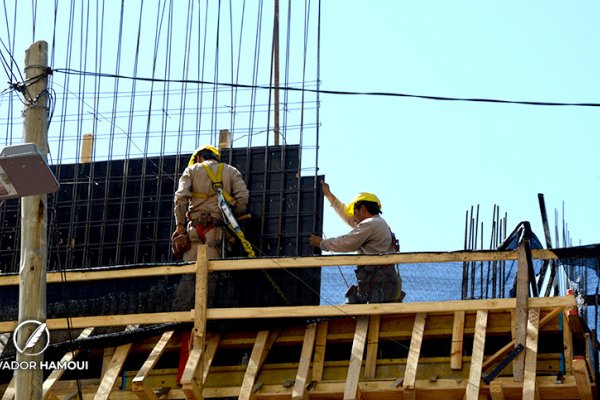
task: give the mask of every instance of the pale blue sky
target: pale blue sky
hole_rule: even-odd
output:
[[[598,160],[600,109],[589,107],[559,107],[435,101],[403,98],[324,95],[321,113],[320,167],[337,195],[348,202],[358,191],[373,191],[382,199],[384,216],[399,236],[403,251],[454,250],[463,248],[465,213],[472,205],[480,204],[480,221],[484,221],[484,243],[488,248],[494,203],[507,213],[509,233],[521,220],[529,220],[538,236],[544,240],[537,195],[544,193],[554,240],[554,211],[558,208],[561,227],[563,200],[565,205],[565,218],[574,244],[599,243],[600,209],[598,205],[600,182],[600,164]],[[600,6],[597,2],[515,1],[490,2],[472,1],[373,2],[367,6],[358,1],[340,2],[323,2],[321,78],[323,89],[392,92],[434,96],[556,102],[599,102],[600,84]],[[332,237],[348,230],[341,224],[334,224],[335,214],[326,212],[325,233]]]
[[[573,244],[600,243],[600,109],[594,107],[543,107],[511,104],[447,102],[409,98],[321,94],[319,144],[319,174],[324,174],[336,195],[347,202],[359,191],[374,191],[382,199],[384,215],[401,241],[402,251],[444,251],[462,249],[466,210],[479,203],[487,244],[494,203],[500,206],[501,214],[507,213],[510,232],[518,222],[529,219],[537,235],[543,239],[537,193],[544,193],[553,233],[555,208],[562,224],[562,202]],[[600,4],[594,1],[321,1],[321,89],[342,91],[389,92],[462,98],[489,98],[503,100],[600,103]],[[68,95],[58,103],[52,130],[61,125],[57,116],[64,109],[77,110],[84,118],[74,118],[67,132],[97,132],[100,145],[109,132],[117,132],[116,151],[125,151],[128,142],[132,154],[143,148],[146,129],[173,134],[164,144],[158,136],[149,142],[150,150],[190,152],[196,145],[190,141],[175,145],[176,132],[194,131],[198,126],[193,95],[182,102],[180,93],[152,100],[153,118],[148,118],[149,98],[139,94],[151,86],[138,81],[136,103],[132,106],[128,93],[133,90],[133,82],[120,80],[118,89],[124,96],[116,101],[110,94],[103,99],[94,98],[95,83],[91,77],[83,81],[71,78]],[[228,28],[221,28],[219,68],[215,68],[214,40],[210,38],[204,55],[205,81],[232,82],[231,52],[236,59],[238,43],[241,43],[240,59],[249,60],[256,53],[252,20],[258,1],[232,1],[232,17],[229,16],[229,4],[222,5],[221,24],[234,20],[233,40],[227,37]],[[170,45],[172,78],[182,78],[187,5],[204,8],[206,2],[177,2],[171,39],[166,34],[166,21],[159,31],[155,12],[163,3],[158,1],[145,1],[140,48],[143,49],[137,75],[149,77],[151,74],[155,33],[161,31],[161,44],[155,71],[160,78],[166,66],[163,57]],[[35,39],[52,42],[53,25],[43,18],[53,15],[53,2],[39,2],[35,38],[32,31],[31,2],[20,2],[14,34],[12,22],[0,28],[3,41],[15,40],[15,59],[22,64],[24,49]],[[53,68],[67,68],[67,51],[71,51],[71,69],[97,70],[95,27],[91,26],[88,38],[79,23],[74,24],[76,43],[71,46],[63,38],[56,42]],[[100,72],[115,73],[115,54],[120,2],[97,3],[108,6]],[[302,79],[303,3],[294,1],[289,83]],[[140,5],[127,1],[121,73],[132,76],[138,21],[136,13]],[[228,88],[221,91],[215,103],[222,114],[202,121],[203,141],[210,140],[210,130],[232,127]],[[235,129],[239,129],[236,145],[244,145],[248,132],[258,132],[267,126],[264,117],[250,129],[248,112],[240,106],[249,103],[249,91],[239,91]],[[316,1],[311,2],[306,81],[315,80],[316,62]],[[258,84],[267,84],[270,37],[266,33],[261,42]],[[348,230],[326,206],[324,232],[328,238]],[[314,109],[305,115],[304,146],[315,145]],[[236,82],[252,85],[252,62],[243,62]],[[77,134],[55,155],[67,160],[79,146]],[[69,2],[60,2],[59,34],[67,29]],[[60,97],[67,85],[64,74],[53,75],[54,88]],[[207,26],[216,27],[218,2],[210,1]],[[265,0],[262,30],[268,33],[272,3]],[[246,4],[243,41],[237,41],[242,4]],[[297,108],[286,113],[290,126],[298,123],[300,112]],[[298,143],[300,129],[288,129],[288,143]],[[102,79],[101,92],[115,91],[114,81]],[[195,40],[189,53],[194,60],[204,44]],[[73,93],[85,83],[85,107]],[[259,146],[265,144],[264,134],[256,133],[250,144]],[[282,2],[282,40],[285,38],[286,2]],[[120,118],[112,119],[112,105],[124,110]],[[310,156],[303,159],[307,174],[313,173]],[[213,103],[209,92],[202,107],[209,109]],[[12,21],[12,4],[7,4],[8,15],[1,18]],[[74,16],[77,21],[87,10],[76,9]],[[300,100],[299,93],[290,94],[289,103]],[[99,118],[91,118],[92,108],[96,105]],[[139,120],[128,119],[133,108]],[[0,98],[0,106],[7,106],[6,97]],[[266,104],[259,91],[257,103]],[[228,50],[227,43],[232,42],[235,51]],[[314,94],[306,98],[314,106]],[[180,105],[191,106],[181,113]],[[97,5],[91,1],[93,16]],[[157,92],[165,86],[154,85]]]

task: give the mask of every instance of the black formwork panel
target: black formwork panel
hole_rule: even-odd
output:
[[[117,266],[132,264],[163,263],[174,262],[170,248],[170,236],[174,228],[173,195],[191,154],[97,162],[86,164],[66,164],[51,166],[61,186],[59,191],[48,195],[48,271]],[[308,240],[310,233],[322,233],[323,197],[317,176],[301,177],[300,146],[271,146],[224,150],[221,160],[235,166],[242,174],[250,191],[249,211],[252,218],[240,223],[246,236],[254,247],[257,256],[300,256],[313,255]],[[291,274],[286,271],[251,271],[228,275],[232,286],[225,292],[237,292],[241,303],[248,304],[317,304],[320,281],[320,270],[316,268]],[[20,238],[20,204],[17,198],[0,204],[0,272],[7,273],[18,271]],[[234,250],[233,257],[245,257],[239,242]],[[238,301],[224,301],[234,307]]]

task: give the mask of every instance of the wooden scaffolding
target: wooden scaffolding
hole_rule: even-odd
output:
[[[128,278],[138,276],[196,274],[195,308],[189,311],[165,313],[82,317],[46,321],[49,330],[77,329],[81,338],[91,335],[96,327],[119,327],[129,329],[149,324],[187,323],[191,330],[171,328],[143,340],[85,351],[91,372],[78,374],[60,369],[48,371],[43,386],[44,398],[74,399],[81,393],[84,399],[192,399],[215,398],[269,399],[592,399],[596,394],[596,373],[591,339],[582,327],[573,295],[530,299],[528,295],[527,261],[522,248],[514,251],[478,251],[443,253],[411,253],[376,256],[342,256],[231,260],[207,260],[205,248],[200,247],[196,264],[177,266],[157,266],[119,271],[119,277]],[[436,302],[249,308],[207,308],[207,277],[211,271],[280,268],[300,268],[356,264],[365,265],[404,263],[470,261],[474,260],[518,260],[517,298]],[[115,279],[115,271],[67,272],[68,281]],[[243,329],[211,328],[213,322],[229,322],[234,320],[247,322]],[[15,321],[0,322],[4,344],[17,325]],[[0,387],[3,400],[14,398],[13,380]],[[551,250],[532,250],[533,258],[553,260],[556,256]],[[82,359],[83,350],[65,353],[60,362]],[[15,277],[5,277],[0,282],[3,286],[17,283]],[[48,281],[61,279],[58,275],[48,274]]]

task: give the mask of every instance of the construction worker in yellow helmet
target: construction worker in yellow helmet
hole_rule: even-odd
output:
[[[311,235],[309,240],[311,245],[325,251],[344,252],[357,252],[361,254],[377,254],[399,252],[399,247],[395,237],[386,221],[380,216],[382,207],[380,200],[375,194],[368,192],[360,192],[347,206],[342,202],[331,192],[329,184],[322,182],[323,193],[339,216],[349,225],[353,228],[349,233],[334,238],[324,239],[316,235]],[[355,271],[357,281],[357,285],[352,285],[346,293],[346,303],[368,303],[401,302],[405,295],[402,289],[402,280],[394,265],[377,265],[373,266],[358,266]]]
[[[207,258],[221,258],[228,247],[223,248],[222,244],[225,236],[222,213],[218,205],[215,187],[220,187],[229,205],[235,216],[244,215],[248,203],[249,192],[240,172],[234,167],[225,163],[220,163],[220,151],[212,145],[204,145],[194,151],[185,170],[179,180],[178,188],[174,196],[174,212],[176,228],[172,235],[174,253],[177,258],[181,258],[185,261],[192,261],[196,259],[197,245],[206,244],[208,248]]]

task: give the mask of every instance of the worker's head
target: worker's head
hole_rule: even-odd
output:
[[[192,166],[196,163],[201,162],[200,157],[204,160],[213,160],[220,161],[220,154],[219,150],[215,147],[211,145],[205,145],[195,150],[190,159],[188,166]]]
[[[360,220],[366,218],[364,212],[368,213],[368,216],[377,215],[382,213],[381,208],[381,202],[375,194],[367,192],[361,192],[353,199],[347,207],[347,213],[356,217]]]

